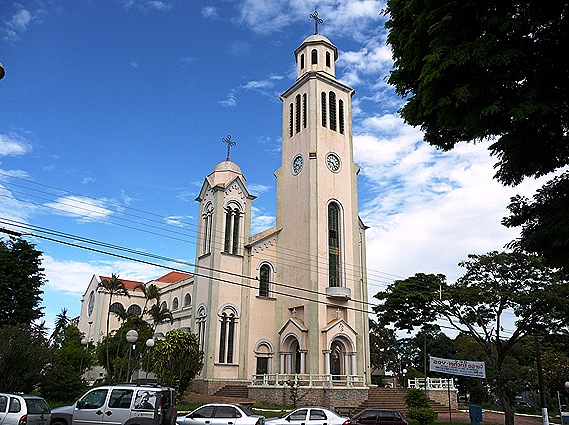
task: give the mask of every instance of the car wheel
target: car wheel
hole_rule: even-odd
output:
[[[53,421],[49,424],[52,425],[68,425],[66,421],[59,419]]]

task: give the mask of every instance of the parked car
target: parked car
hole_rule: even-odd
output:
[[[351,419],[351,425],[408,425],[408,421],[404,414],[398,410],[390,409],[371,408],[363,410]]]
[[[0,393],[0,425],[48,425],[51,420],[51,412],[48,404],[42,397],[28,395],[7,393]]]
[[[139,385],[126,383],[128,384],[121,384],[102,386],[91,389],[82,396],[72,405],[53,409],[50,425],[95,425],[99,424],[112,425],[174,425],[177,417],[175,392],[172,388],[155,385]]]
[[[184,416],[179,416],[176,422],[179,425],[233,425],[265,425],[265,417],[253,414],[245,407],[239,404],[225,403],[210,403],[202,406]]]
[[[341,416],[334,412],[325,408],[319,407],[302,407],[286,414],[279,418],[266,419],[266,425],[287,425],[291,424],[316,425],[350,425],[350,419],[346,417]]]

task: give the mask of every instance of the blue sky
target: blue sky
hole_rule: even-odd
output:
[[[230,134],[236,143],[230,156],[241,168],[254,195],[254,233],[274,225],[276,186],[273,172],[280,167],[281,103],[278,97],[296,78],[293,52],[315,29],[309,16],[316,4],[301,0],[188,1],[164,0],[19,0],[0,0],[0,60],[7,72],[0,85],[0,221],[11,220],[187,262],[194,262],[197,206],[195,199],[206,175],[227,156],[222,139]],[[402,102],[384,81],[392,66],[390,50],[385,44],[383,1],[327,0],[316,3],[323,22],[319,30],[338,47],[337,79],[355,88],[353,108],[355,161],[360,165],[359,188],[360,216],[369,227],[367,240],[370,295],[375,294],[395,277],[406,277],[418,272],[446,274],[451,281],[462,273],[457,264],[469,254],[499,250],[518,233],[499,225],[511,196],[518,193],[529,195],[542,183],[532,179],[515,188],[504,188],[492,179],[494,158],[488,156],[487,143],[465,144],[445,154],[423,143],[420,131],[405,125],[396,113]],[[164,274],[166,270],[29,236],[43,254],[47,284],[44,288],[45,318],[49,326],[63,307],[73,316],[79,314],[81,297],[92,275],[117,273],[124,278],[146,281]]]

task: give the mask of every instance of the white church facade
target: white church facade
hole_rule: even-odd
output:
[[[173,313],[174,323],[160,325],[156,331],[164,334],[171,328],[190,330],[198,335],[206,363],[194,386],[201,391],[211,393],[233,382],[247,383],[252,391],[265,387],[278,387],[294,378],[302,385],[339,388],[348,387],[367,388],[370,382],[370,355],[367,294],[365,226],[358,216],[357,166],[353,159],[352,126],[352,97],[355,91],[335,78],[335,64],[338,57],[337,48],[324,36],[317,34],[307,37],[296,50],[297,80],[281,97],[282,103],[282,164],[275,174],[277,185],[276,226],[250,236],[252,203],[256,197],[249,192],[243,171],[229,158],[216,165],[205,179],[198,198],[200,217],[194,274],[171,272],[151,282],[160,287],[161,299]],[[108,295],[97,291],[97,283],[103,278],[95,275],[84,294],[79,329],[95,341],[102,337],[106,322]],[[139,282],[128,282],[133,297],[113,297],[127,309],[145,304],[142,294],[134,289]]]

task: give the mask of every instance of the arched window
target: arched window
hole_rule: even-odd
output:
[[[204,346],[207,314],[204,306],[203,305],[199,307],[198,312],[196,319],[197,335],[198,335],[199,349],[203,352]]]
[[[301,99],[300,94],[297,94],[295,99],[296,107],[296,123],[295,127],[296,133],[300,132],[301,124],[300,120],[301,116]]]
[[[305,61],[304,54],[301,54],[300,59],[300,68],[303,69],[304,69],[305,65]]]
[[[318,53],[316,49],[313,49],[311,53],[311,64],[314,65],[318,64]]]
[[[179,301],[177,297],[175,297],[172,302],[172,309],[175,310],[179,308]]]
[[[256,358],[256,375],[264,375],[269,373],[270,369],[270,361],[274,354],[274,351],[269,341],[260,341],[254,351]]]
[[[303,128],[306,128],[307,124],[307,95],[305,92],[303,95]]]
[[[330,129],[334,131],[336,131],[337,127],[336,114],[336,96],[334,92],[330,91],[329,94],[329,105],[330,125]]]
[[[163,310],[163,311],[167,309],[167,305],[166,301],[163,301],[160,306],[160,309]]]
[[[341,262],[341,252],[340,229],[340,207],[335,203],[333,202],[328,205],[328,240],[329,262],[328,266],[329,268],[329,287],[337,287],[341,286],[340,276]]]
[[[344,134],[344,103],[340,98],[338,106],[339,124],[339,132],[342,134]]]
[[[110,313],[120,313],[124,311],[124,306],[119,302],[116,302],[112,303],[109,309]]]
[[[326,66],[329,67],[331,66],[331,59],[330,52],[326,52]]]
[[[323,92],[321,94],[321,100],[322,106],[321,104],[322,112],[322,126],[325,127],[327,126],[327,117],[326,98],[326,94],[327,93]]]
[[[290,121],[290,127],[289,136],[292,137],[293,135],[293,129],[294,111],[294,106],[292,102],[290,105],[289,119]]]
[[[225,209],[226,216],[225,225],[225,235],[224,252],[234,254],[239,254],[239,246],[240,224],[241,212],[239,206],[234,204],[228,205]]]
[[[191,297],[190,293],[187,293],[184,298],[184,307],[187,307],[191,305]]]
[[[269,290],[271,270],[270,266],[268,264],[264,264],[260,267],[259,278],[259,296],[264,297],[269,297]]]
[[[234,353],[235,336],[236,331],[237,315],[233,308],[227,307],[222,310],[220,317],[220,329],[219,352],[219,357],[218,359],[219,363],[233,363]]]
[[[90,316],[91,316],[92,313],[94,308],[95,296],[95,291],[91,291],[90,296],[89,294],[88,302],[87,315]]]
[[[203,244],[202,248],[204,254],[210,253],[211,251],[212,229],[213,223],[213,213],[214,209],[212,204],[208,203],[205,208],[202,216],[203,228]]]
[[[127,311],[128,314],[134,316],[141,316],[142,312],[142,310],[140,306],[136,304],[131,304],[133,305],[130,305]]]

